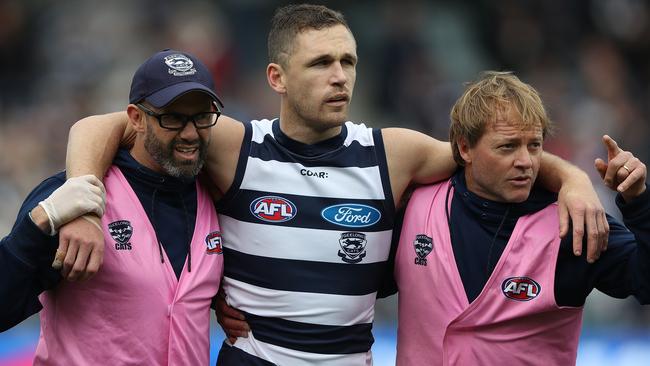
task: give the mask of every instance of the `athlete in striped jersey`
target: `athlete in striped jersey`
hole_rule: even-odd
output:
[[[342,15],[323,6],[293,5],[278,9],[273,19],[269,39],[268,83],[281,97],[280,119],[253,121],[245,124],[223,116],[214,128],[206,166],[218,200],[225,252],[225,283],[226,301],[244,313],[250,330],[237,335],[230,319],[226,319],[232,341],[223,344],[218,365],[363,365],[371,363],[372,325],[375,298],[380,285],[379,277],[386,268],[395,208],[409,184],[433,182],[449,176],[456,168],[449,145],[417,132],[400,128],[372,129],[346,120],[355,82],[357,58],[355,39]],[[571,208],[578,241],[586,221],[588,232],[593,234],[591,257],[597,252],[607,231],[604,212],[586,175],[557,157],[544,155],[541,172],[549,188],[557,190]],[[71,131],[68,172],[73,176],[88,172],[102,176],[121,138],[128,139],[132,132],[125,130],[124,114],[118,113],[81,120]],[[569,209],[565,209],[563,228],[567,230]]]

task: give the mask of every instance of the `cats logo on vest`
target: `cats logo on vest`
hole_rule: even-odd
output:
[[[132,246],[129,242],[132,235],[133,230],[132,226],[130,222],[126,220],[119,220],[108,224],[108,230],[112,238],[116,241],[115,246],[115,250],[132,250]]]
[[[416,253],[415,264],[418,265],[427,266],[427,261],[426,256],[433,250],[433,245],[432,238],[426,235],[422,234],[417,234],[415,240],[413,241],[414,247]]]
[[[534,280],[528,277],[511,277],[504,280],[501,286],[502,291],[505,296],[510,299],[520,301],[529,301],[537,297],[541,291],[541,286]]]

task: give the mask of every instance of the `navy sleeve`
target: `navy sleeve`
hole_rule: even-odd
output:
[[[608,248],[593,265],[586,262],[584,252],[582,257],[575,257],[572,253],[572,239],[570,234],[562,242],[557,262],[555,284],[555,297],[558,306],[582,306],[590,292],[595,288],[608,295],[617,298],[625,298],[633,294],[641,304],[650,304],[650,191],[646,192],[629,204],[624,203],[621,198],[617,196],[617,203],[623,215],[625,226],[609,215],[608,219],[610,230]]]
[[[624,202],[620,194],[617,197],[616,202],[623,216],[623,220],[625,225],[633,234],[636,241],[636,249],[631,258],[630,267],[632,268],[630,278],[633,288],[633,294],[641,304],[650,304],[650,191],[646,185],[646,190],[640,197],[629,203]]]
[[[42,308],[37,296],[43,291],[54,287],[61,279],[59,272],[50,267],[58,244],[58,236],[51,237],[42,232],[32,221],[28,214],[40,201],[46,198],[65,181],[65,174],[61,173],[47,179],[32,191],[23,203],[10,234],[0,241],[0,275],[3,279],[0,283],[0,331],[4,331],[16,325],[37,312]]]

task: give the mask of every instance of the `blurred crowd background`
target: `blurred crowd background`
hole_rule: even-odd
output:
[[[397,126],[412,128],[446,141],[450,107],[461,92],[464,82],[474,79],[480,70],[510,70],[539,90],[557,127],[556,135],[548,140],[544,148],[569,160],[590,173],[609,212],[616,213],[612,194],[605,189],[592,165],[595,158],[607,156],[600,137],[607,133],[645,162],[650,162],[649,128],[650,124],[650,6],[649,0],[576,0],[424,1],[404,0],[396,1],[320,1],[344,13],[357,39],[359,59],[351,119],[374,127]],[[280,100],[266,84],[266,37],[274,8],[287,2],[258,0],[180,1],[134,0],[0,0],[0,232],[8,234],[22,199],[44,178],[64,168],[68,129],[78,118],[125,109],[132,73],[152,53],[165,48],[181,49],[196,55],[211,67],[227,114],[242,120],[277,116]],[[650,310],[639,307],[633,299],[614,300],[596,292],[588,299],[584,328],[605,334],[650,334]],[[395,327],[395,299],[381,301],[377,316],[379,326]],[[36,328],[39,321],[33,318],[22,326]]]

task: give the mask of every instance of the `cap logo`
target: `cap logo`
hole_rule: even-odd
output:
[[[198,71],[194,67],[193,61],[186,56],[182,54],[173,54],[165,57],[164,60],[165,64],[170,68],[168,71],[170,75],[179,76],[193,75]]]

